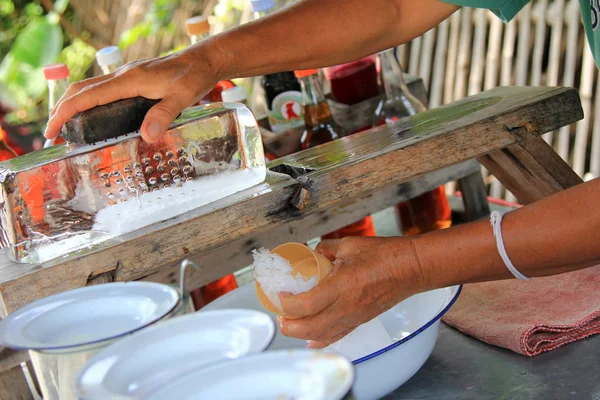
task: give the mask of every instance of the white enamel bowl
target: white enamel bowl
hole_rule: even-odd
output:
[[[349,361],[339,355],[304,349],[272,351],[202,369],[177,379],[146,398],[146,400],[164,400],[168,399],[187,400],[318,400],[344,400],[349,398],[354,378],[353,366]]]
[[[356,400],[367,400],[378,399],[388,394],[403,384],[417,372],[429,357],[436,343],[439,331],[440,319],[456,300],[461,290],[460,285],[448,288],[439,289],[414,296],[400,303],[380,316],[381,321],[390,336],[395,340],[393,344],[353,361],[356,371],[356,381],[353,390]],[[254,284],[252,283],[230,292],[206,306],[202,310],[210,310],[234,308],[244,308],[265,311],[257,299]],[[277,332],[270,349],[306,348],[306,341],[286,337]],[[276,318],[273,313],[270,318]]]
[[[81,370],[77,379],[76,388],[79,400],[130,399],[144,399],[157,390],[166,386],[176,378],[190,374],[207,367],[234,359],[262,352],[270,345],[275,333],[275,327],[271,318],[263,312],[251,310],[235,310],[231,309],[199,313],[178,317],[136,333],[105,348],[88,361]]]

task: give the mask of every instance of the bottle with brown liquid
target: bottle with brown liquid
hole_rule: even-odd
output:
[[[410,92],[404,80],[401,66],[394,54],[394,50],[390,49],[379,54],[377,59],[380,79],[380,84],[383,94],[382,99],[376,109],[373,124],[375,126],[386,123],[390,124],[404,118],[426,110],[425,106]],[[401,203],[396,206],[397,217],[404,235],[414,235],[450,227],[451,223],[451,211],[444,187],[440,186],[432,191],[405,202]]]
[[[318,75],[318,70],[304,70],[295,72],[296,77],[300,80],[302,91],[302,97],[305,126],[305,130],[301,139],[301,146],[302,150],[326,143],[347,135],[344,129],[339,126],[333,119],[329,106],[323,92]],[[336,239],[351,236],[375,236],[376,234],[371,217],[367,217],[357,222],[324,236],[323,239]]]

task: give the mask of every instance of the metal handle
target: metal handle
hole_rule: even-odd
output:
[[[180,269],[180,301],[183,301],[184,297],[185,285],[185,272],[187,268],[187,267],[191,265],[196,271],[200,272],[200,268],[197,264],[192,261],[188,259],[186,259],[182,261]]]

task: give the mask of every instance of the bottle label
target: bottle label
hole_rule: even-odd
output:
[[[287,130],[303,126],[304,122],[302,108],[302,94],[297,91],[287,91],[282,93],[281,93],[274,98],[269,111],[269,122],[274,133],[281,133]]]

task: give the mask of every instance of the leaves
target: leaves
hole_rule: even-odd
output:
[[[55,62],[62,48],[63,40],[63,36],[61,28],[56,24],[50,23],[47,18],[39,17],[30,21],[17,37],[10,51],[16,61],[28,64],[35,68],[50,64]]]

